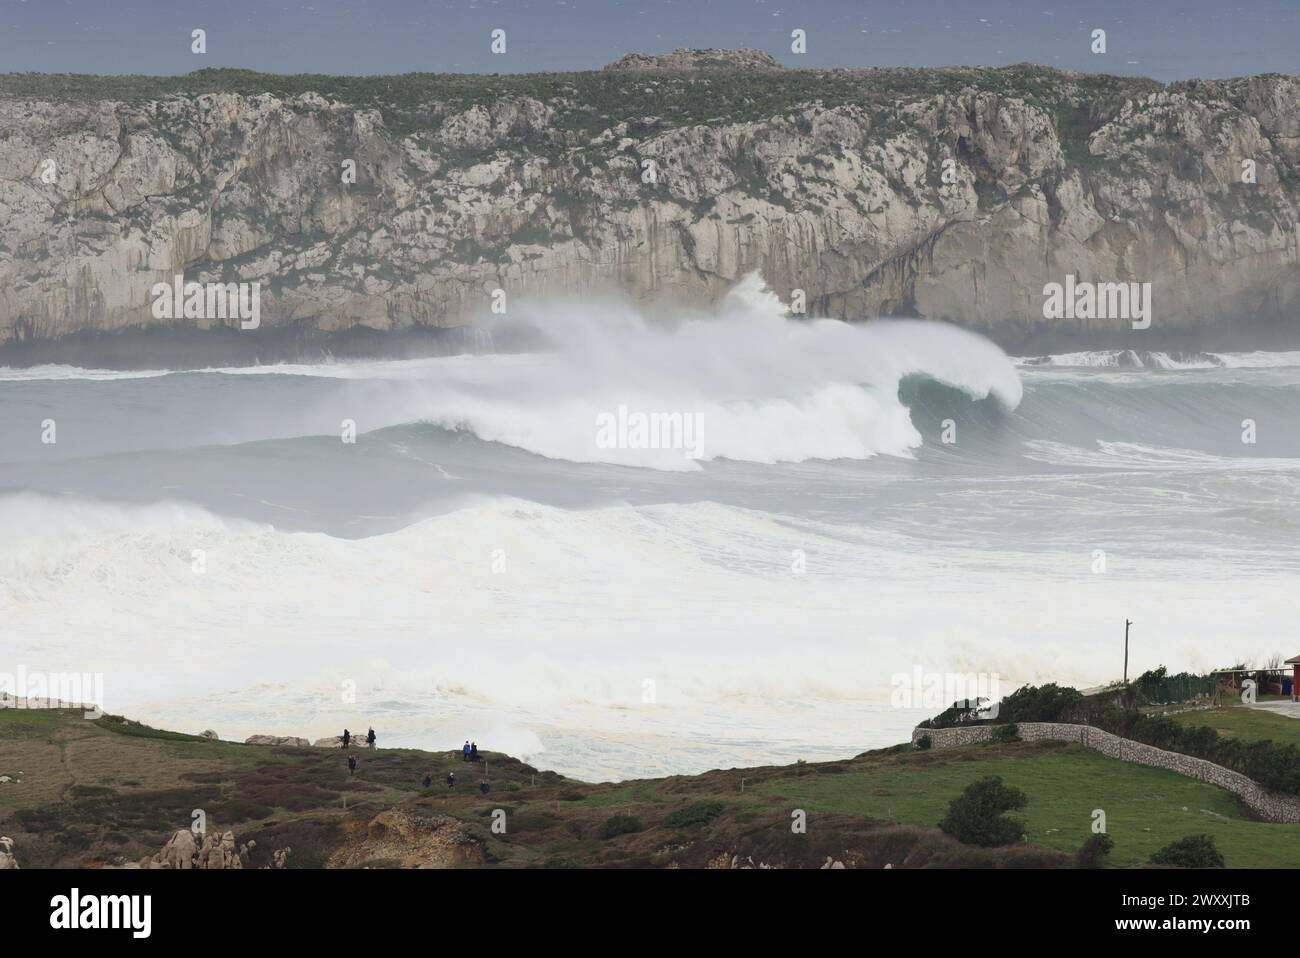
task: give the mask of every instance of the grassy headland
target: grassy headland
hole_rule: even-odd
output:
[[[88,722],[78,711],[0,710],[0,773],[19,780],[0,785],[0,834],[11,836],[21,867],[91,867],[132,863],[158,851],[172,832],[188,826],[194,809],[203,809],[212,830],[233,831],[240,843],[256,840],[249,867],[265,866],[275,850],[290,846],[289,867],[394,867],[404,864],[513,867],[728,867],[732,862],[819,868],[829,859],[853,867],[1068,867],[1089,831],[1093,809],[1104,809],[1114,844],[1111,866],[1140,866],[1160,847],[1194,832],[1213,836],[1229,867],[1300,867],[1300,828],[1253,821],[1229,792],[1167,772],[1126,763],[1060,743],[1004,743],[934,751],[898,746],[840,761],[711,771],[698,775],[601,784],[577,782],[499,754],[486,752],[492,791],[479,792],[482,770],[451,753],[401,749],[356,752],[360,767],[350,778],[341,749],[249,746],[165,732],[111,718]],[[1027,843],[995,849],[965,847],[935,828],[949,803],[968,784],[991,774],[1024,791]],[[792,832],[792,811],[807,813],[806,834]],[[504,810],[505,833],[491,830],[495,810]],[[454,790],[444,784],[449,770],[459,779]],[[389,829],[394,814],[406,825]]]

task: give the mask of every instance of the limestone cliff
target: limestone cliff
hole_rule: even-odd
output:
[[[766,67],[755,54],[734,63],[717,51],[681,52],[600,72],[527,76],[280,77],[209,70],[179,78],[0,76],[0,359],[72,336],[161,327],[236,327],[231,320],[154,317],[152,289],[159,281],[261,282],[261,328],[240,335],[263,338],[287,331],[408,330],[468,324],[487,313],[494,289],[516,298],[612,288],[634,298],[712,301],[745,272],[758,269],[782,297],[805,290],[809,314],[855,319],[904,314],[947,319],[987,332],[1008,345],[1134,337],[1126,320],[1043,320],[1043,286],[1071,274],[1084,281],[1153,283],[1153,338],[1213,333],[1223,340],[1254,324],[1299,334],[1300,79],[1280,75],[1164,86],[1148,80],[1060,73],[1045,68],[803,71]]]

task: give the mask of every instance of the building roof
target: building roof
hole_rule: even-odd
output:
[[[1300,663],[1300,655],[1298,655],[1286,660],[1284,664],[1293,664]]]

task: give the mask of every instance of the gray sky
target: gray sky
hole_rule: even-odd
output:
[[[663,52],[679,46],[754,47],[768,51],[790,67],[862,66],[1001,65],[1027,61],[1076,70],[1150,76],[1162,80],[1300,71],[1300,0],[1253,0],[1239,4],[1201,0],[889,0],[370,0],[0,0],[0,71],[179,74],[206,67],[241,67],[280,73],[523,72],[596,68],[630,51]],[[507,31],[507,53],[493,56],[488,34],[498,27]],[[1098,27],[1107,31],[1107,53],[1098,56],[1090,51],[1090,33]],[[807,54],[790,53],[790,32],[799,27],[807,32]],[[207,32],[207,55],[192,54],[190,32],[199,27]]]

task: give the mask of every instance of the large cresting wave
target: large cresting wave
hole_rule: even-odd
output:
[[[522,321],[553,344],[552,351],[527,357],[484,357],[439,363],[437,378],[404,380],[400,408],[411,402],[424,411],[418,418],[552,458],[676,469],[697,468],[697,461],[721,458],[766,463],[908,454],[922,441],[897,393],[904,377],[924,376],[980,399],[992,396],[1009,409],[1018,405],[1023,391],[1015,366],[998,347],[978,335],[932,320],[879,321],[858,325],[832,320],[797,320],[754,272],[730,291],[713,314],[685,315],[669,325],[655,322],[624,302],[566,302],[521,306]],[[694,450],[660,440],[661,448],[626,448],[602,439],[599,423],[620,417],[624,422],[637,415],[690,418],[698,434]]]
[[[203,406],[126,424],[84,424],[85,435],[114,436],[139,446],[153,439],[164,445],[225,445],[336,434],[341,420],[353,421],[359,434],[419,423],[467,433],[556,460],[683,470],[698,469],[700,460],[729,459],[763,464],[907,455],[923,442],[898,391],[905,380],[930,380],[979,401],[991,397],[1007,410],[1018,406],[1023,392],[1017,368],[998,347],[977,334],[933,320],[879,320],[860,324],[794,317],[756,272],[744,277],[713,310],[675,310],[666,320],[614,298],[516,303],[503,321],[517,341],[544,344],[534,352],[473,354],[418,359],[122,372],[50,366],[0,371],[0,383],[67,383],[76,390],[86,381],[156,390],[187,376],[204,384],[179,391],[181,398],[211,390],[220,396],[220,416]],[[263,379],[276,400],[219,387],[221,380]],[[328,392],[304,386],[310,379],[336,384]],[[151,416],[150,393],[142,391],[143,415]],[[662,423],[639,435],[636,423]]]

